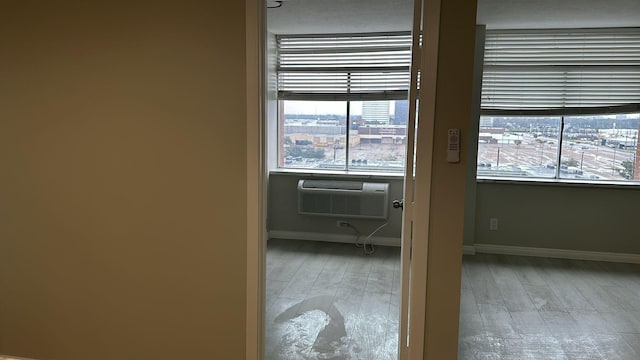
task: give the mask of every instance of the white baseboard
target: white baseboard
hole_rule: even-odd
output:
[[[473,253],[501,254],[539,257],[560,258],[565,259],[586,260],[612,262],[633,263],[640,264],[640,254],[630,254],[606,252],[601,252],[543,248],[523,247],[499,245],[481,244],[476,244],[472,246],[465,246],[465,254],[468,247],[473,248]]]
[[[268,231],[268,238],[289,239],[304,240],[321,241],[345,243],[355,243],[356,236],[352,234],[319,233],[311,232],[281,231],[274,231]],[[386,246],[394,246],[399,247],[401,244],[401,239],[393,237],[382,237],[372,236],[367,242],[375,245]]]
[[[472,245],[463,245],[463,255],[475,255],[476,253],[475,247]]]

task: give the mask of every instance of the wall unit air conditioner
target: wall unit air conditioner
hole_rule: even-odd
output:
[[[389,183],[376,183],[352,181],[312,180],[299,180],[298,185],[298,210],[299,214],[317,215],[350,218],[377,219],[387,219]]]

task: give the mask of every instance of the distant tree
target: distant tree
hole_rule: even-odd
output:
[[[324,149],[305,146],[298,146],[294,145],[286,148],[286,156],[297,157],[308,158],[319,159],[323,159],[325,156]]]
[[[626,179],[630,179],[633,177],[634,167],[633,162],[628,160],[626,160],[621,163],[623,167],[623,169],[619,170],[619,174],[624,178]]]

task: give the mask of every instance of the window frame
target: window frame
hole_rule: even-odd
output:
[[[403,176],[404,166],[406,159],[406,139],[402,145],[404,154],[402,161],[403,165],[397,168],[386,167],[379,170],[372,167],[366,168],[351,164],[351,156],[352,102],[409,100],[409,87],[412,37],[410,31],[339,34],[276,35],[276,66],[277,140],[276,168],[271,171],[304,173],[310,172],[338,174],[343,175],[349,174],[362,175]],[[342,101],[346,102],[345,132],[344,136],[345,152],[344,169],[323,169],[287,167],[284,162],[284,117],[284,101]],[[331,79],[324,81],[312,75],[332,74]],[[345,83],[334,82],[344,76]],[[311,85],[305,84],[305,75]],[[320,60],[314,64],[316,54]],[[338,47],[331,45],[334,39]],[[390,77],[388,84],[385,77]],[[358,75],[362,81],[357,81]]]
[[[283,133],[286,124],[279,122],[284,121],[284,110],[279,110],[277,135],[278,143],[278,163],[276,168],[271,171],[292,172],[316,172],[319,174],[328,173],[344,175],[346,174],[363,175],[367,175],[402,176],[405,168],[406,154],[406,145],[407,131],[405,127],[404,141],[400,144],[393,143],[396,145],[402,145],[402,151],[404,156],[402,159],[402,166],[395,167],[389,166],[377,170],[375,166],[369,167],[365,165],[353,165],[351,154],[352,140],[353,120],[351,112],[351,103],[355,101],[364,103],[367,101],[357,100],[343,100],[346,108],[345,117],[345,134],[339,136],[344,136],[344,146],[345,150],[344,159],[345,163],[342,169],[296,167],[284,166],[284,140],[287,134]],[[396,124],[380,125],[380,127],[389,129],[398,125]],[[278,100],[278,107],[283,107],[286,100]],[[324,100],[317,100],[318,103]],[[371,100],[375,102],[380,100]],[[390,100],[381,100],[383,101],[392,101]]]
[[[512,182],[598,186],[640,186],[640,179],[618,180],[573,179],[561,176],[565,118],[584,116],[640,114],[640,86],[635,85],[640,82],[640,28],[604,28],[600,29],[519,29],[487,30],[484,49],[483,84],[481,94],[480,116],[509,117],[535,117],[544,116],[560,118],[558,129],[557,148],[554,178],[479,175],[476,169],[476,181],[481,182],[503,181]],[[559,71],[568,74],[563,78],[549,77],[549,84],[538,74],[555,73]],[[607,73],[627,73],[612,79],[600,80]],[[576,80],[573,74],[586,74],[583,79]],[[640,171],[637,160],[633,162],[634,171]],[[638,158],[638,138],[633,158]],[[480,159],[478,150],[475,161],[478,170]],[[532,84],[515,80],[529,78]],[[612,96],[608,96],[607,85],[612,89]],[[568,85],[558,85],[558,81],[564,82]],[[477,149],[482,145],[478,138]]]

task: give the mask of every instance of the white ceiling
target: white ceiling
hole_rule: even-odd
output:
[[[479,0],[477,19],[477,24],[486,24],[488,28],[501,28],[505,29],[524,28],[580,28],[609,27],[635,27],[640,26],[640,0],[493,0]]]
[[[269,31],[279,34],[345,33],[410,30],[412,21],[413,0],[283,0],[281,7],[267,10]],[[488,29],[505,28],[614,27],[627,27],[640,26],[640,0],[478,0],[477,24],[486,24]],[[273,0],[266,0],[271,5],[277,5]]]

